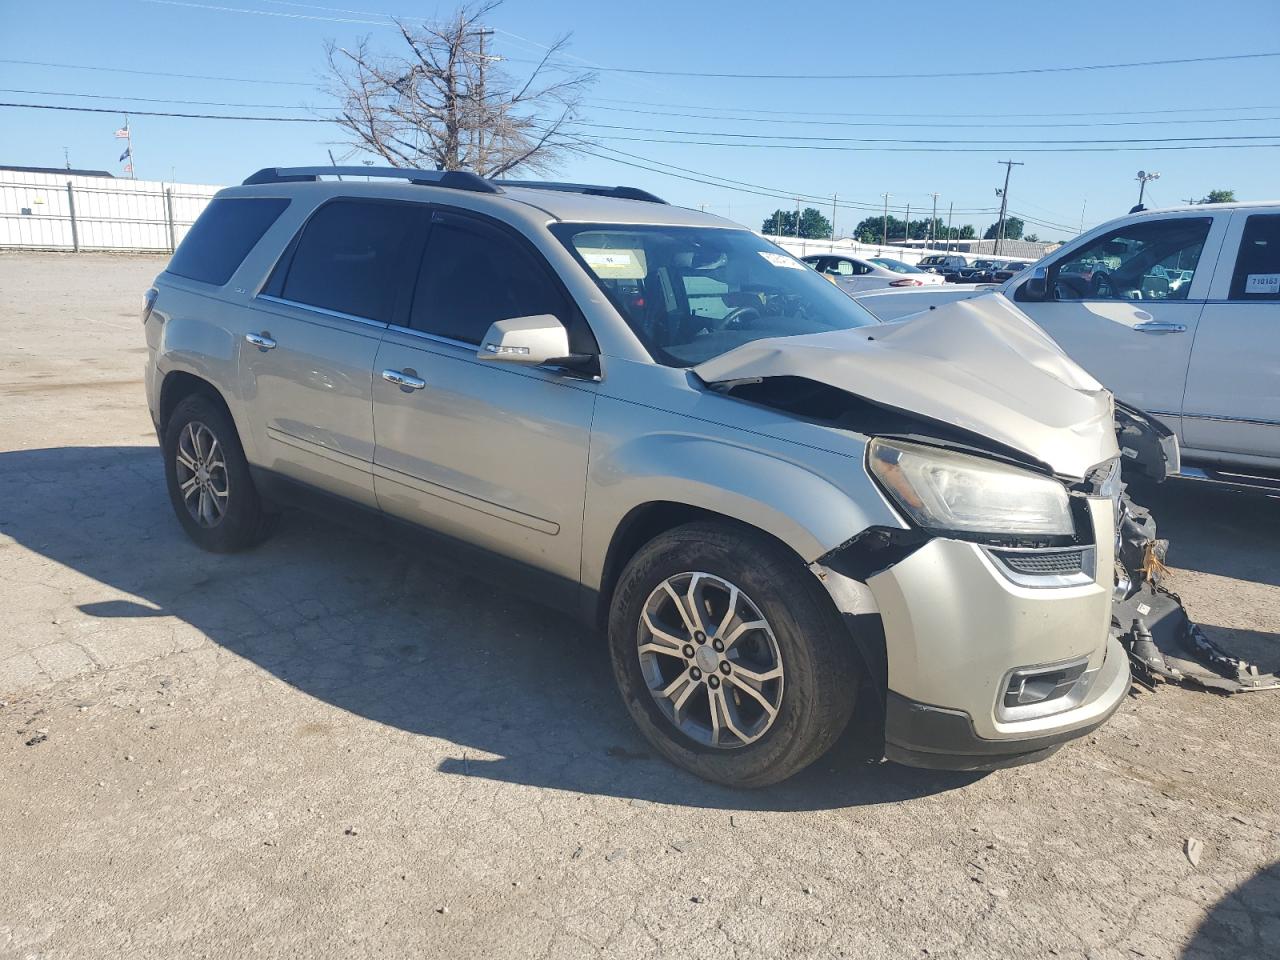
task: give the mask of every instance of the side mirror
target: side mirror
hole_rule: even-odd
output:
[[[1039,302],[1048,299],[1048,291],[1047,272],[1044,267],[1036,267],[1029,278],[1019,287],[1017,299],[1022,301]]]
[[[491,324],[477,352],[478,359],[539,365],[568,357],[570,353],[567,329],[554,315],[534,315],[503,320]]]

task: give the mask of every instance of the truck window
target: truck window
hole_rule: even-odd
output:
[[[1230,288],[1229,299],[1245,301],[1280,300],[1280,215],[1253,215],[1248,217],[1243,233]]]
[[[1118,229],[1067,255],[1051,268],[1055,295],[1057,300],[1159,300],[1187,298],[1211,223],[1212,218],[1180,218],[1140,221]]]

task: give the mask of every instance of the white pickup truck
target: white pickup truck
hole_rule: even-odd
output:
[[[883,320],[898,319],[951,299],[998,294],[1005,295],[1123,401],[1154,415],[1178,436],[1182,449],[1182,475],[1280,491],[1280,260],[1280,202],[1201,205],[1139,212],[1108,222],[1075,239],[997,287],[875,291],[858,296],[858,301]]]

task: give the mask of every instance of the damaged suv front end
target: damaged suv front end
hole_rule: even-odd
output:
[[[1129,661],[1111,622],[1117,587],[1117,537],[1123,506],[1112,397],[1006,303],[993,299],[957,302],[908,322],[832,334],[749,345],[694,369],[702,379],[726,392],[845,432],[863,441],[862,466],[897,521],[859,531],[810,565],[844,617],[884,705],[885,756],[905,764],[946,769],[989,769],[1033,761],[1101,725],[1119,707],[1130,685]]]

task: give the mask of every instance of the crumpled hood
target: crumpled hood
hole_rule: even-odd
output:
[[[880,404],[904,410],[974,432],[1049,464],[1057,474],[1082,479],[1090,468],[1119,454],[1109,393],[1003,296],[993,294],[941,304],[924,314],[893,323],[817,334],[760,340],[742,346],[694,367],[693,372],[706,383],[784,376],[809,378]]]

